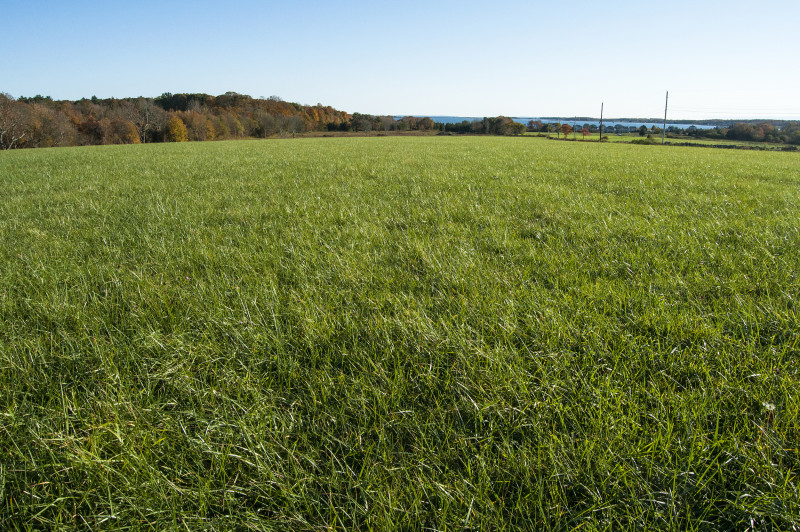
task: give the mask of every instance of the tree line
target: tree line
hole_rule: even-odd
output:
[[[312,106],[285,101],[278,97],[258,98],[232,92],[216,96],[200,93],[164,94],[155,98],[123,98],[67,100],[57,101],[45,96],[13,98],[10,94],[0,93],[0,149],[41,147],[213,140],[268,137],[278,135],[291,135],[311,131],[393,131],[432,130],[436,127],[431,118],[378,116],[356,113],[352,114],[319,104]]]
[[[517,122],[508,117],[501,116],[485,118],[471,121],[466,120],[456,123],[436,123],[437,128],[445,132],[465,134],[509,135],[518,135],[523,134],[526,130],[525,125]]]
[[[686,134],[693,137],[719,139],[723,138],[733,140],[764,142],[800,145],[800,123],[794,121],[784,123],[778,126],[768,122],[747,123],[738,122],[727,128],[702,129],[691,127],[687,128]]]
[[[311,131],[387,132],[392,131],[438,131],[442,133],[498,135],[519,135],[526,131],[554,133],[558,136],[585,136],[598,130],[594,124],[573,127],[568,124],[531,121],[524,125],[504,116],[492,117],[456,123],[438,123],[427,117],[397,117],[344,112],[321,104],[311,106],[285,101],[278,97],[257,98],[233,92],[216,96],[200,93],[165,93],[158,97],[65,100],[57,101],[45,96],[15,98],[0,92],[0,149],[88,145],[219,140],[294,135]],[[669,126],[665,134],[699,138],[759,141],[800,145],[800,121],[749,121],[708,129],[691,126],[685,129]],[[658,128],[645,129],[617,124],[604,130],[621,134],[638,131],[642,135],[662,133]]]
[[[726,139],[730,140],[764,142],[780,144],[800,145],[800,121],[759,121],[737,122],[727,126],[718,125],[712,128],[701,128],[691,125],[686,128],[680,128],[674,125],[668,125],[665,131],[665,136],[669,138],[685,137],[702,138],[715,140]],[[586,123],[573,129],[569,124],[556,122],[544,122],[540,120],[531,120],[526,125],[526,130],[532,132],[564,134],[565,139],[568,134],[582,134],[584,137],[589,134],[598,132],[598,125],[590,123]],[[605,133],[623,134],[628,133],[637,133],[642,137],[653,135],[661,135],[663,129],[656,126],[647,127],[643,125],[637,126],[617,123],[613,126],[608,126],[603,129]]]

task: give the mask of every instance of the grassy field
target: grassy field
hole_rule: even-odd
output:
[[[693,147],[702,146],[716,147],[731,146],[743,147],[754,149],[774,150],[779,151],[785,149],[793,150],[793,145],[765,142],[722,139],[695,138],[685,135],[678,137],[666,136],[664,140],[668,144],[679,146],[685,144],[692,145]],[[612,132],[603,132],[608,142],[623,143],[630,143],[634,141],[640,141],[645,138],[636,133],[627,133],[619,135]],[[579,133],[570,133],[568,137],[571,140],[594,142],[599,141],[599,133],[590,134],[585,137]],[[653,143],[661,145],[661,133],[652,135]],[[527,136],[545,137],[547,133],[526,133]],[[551,138],[559,140],[555,133],[550,133]]]
[[[795,305],[800,289],[800,155],[490,137],[349,138],[307,139],[27,150],[0,154],[0,526],[7,529],[316,530],[330,528],[437,530],[797,529],[800,525],[800,375],[800,326]]]

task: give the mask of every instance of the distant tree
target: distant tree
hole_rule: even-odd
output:
[[[725,135],[728,139],[754,141],[762,141],[766,139],[767,135],[774,138],[774,127],[770,125],[761,123],[759,124],[735,123],[726,133]]]
[[[495,117],[488,117],[483,119],[483,133],[494,135],[507,135],[516,134],[517,129],[516,128],[515,123],[511,118],[503,116],[499,116]]]
[[[423,117],[425,118],[421,118],[418,122],[418,129],[423,130],[432,130],[434,125],[434,121],[430,118],[428,117]]]
[[[565,123],[561,125],[560,129],[566,139],[569,134],[570,133],[571,133],[573,129],[571,125]]]
[[[221,116],[216,118],[213,122],[215,135],[214,134],[215,138],[220,139],[230,138],[230,132],[228,124],[225,118]]]
[[[391,116],[380,116],[381,128],[384,131],[389,131],[395,128],[395,119]]]
[[[162,108],[158,107],[152,99],[140,97],[135,99],[121,101],[119,105],[119,114],[134,125],[141,143],[147,143],[149,136],[155,128],[157,123],[162,120],[165,113]]]
[[[644,137],[648,134],[648,129],[645,125],[641,125],[638,129],[639,136]]]
[[[81,144],[86,145],[99,145],[103,144],[105,137],[104,124],[94,115],[90,114],[83,119],[78,125],[78,129],[82,136],[81,139]]]
[[[763,134],[763,140],[770,142],[781,142],[782,140],[777,129],[773,125],[768,123],[763,123],[765,124],[761,124],[760,129]]]
[[[588,128],[584,126],[580,131],[580,132],[583,136],[584,141],[585,140],[587,136],[591,133],[589,129]]]
[[[466,120],[456,123],[443,123],[444,131],[454,133],[461,133],[459,134],[469,133],[471,130],[471,123]]]
[[[195,112],[199,113],[203,111],[203,106],[200,100],[196,99],[190,99],[187,104],[187,111]]]
[[[237,92],[229,91],[224,94],[216,97],[215,102],[216,106],[226,109],[239,108],[244,107],[242,106],[253,99],[249,96],[236,93]]]
[[[17,101],[27,103],[52,103],[52,98],[49,96],[43,96],[39,94],[33,97],[26,97],[22,96],[17,99]]]
[[[235,138],[240,138],[244,136],[244,127],[241,121],[233,114],[226,114],[226,124],[230,135]]]
[[[23,105],[15,101],[12,96],[6,93],[0,93],[0,149],[4,149],[8,150],[19,146],[27,134],[25,127],[23,114],[24,110]]]
[[[293,137],[298,133],[303,133],[306,129],[306,125],[300,116],[294,115],[296,116],[289,117],[287,123],[287,129],[291,132]]]
[[[202,141],[206,140],[206,135],[207,131],[206,122],[207,120],[205,116],[196,111],[190,110],[181,115],[181,119],[184,123],[187,129],[188,139],[194,141]]]
[[[186,142],[188,139],[188,131],[183,121],[176,115],[172,115],[167,124],[167,129],[166,140],[169,142]]]
[[[523,123],[513,122],[507,126],[505,135],[514,135],[514,136],[523,134],[526,130],[526,127]]]
[[[214,100],[210,95],[200,93],[190,94],[183,93],[179,94],[164,93],[153,101],[165,111],[177,111],[196,110],[200,107]],[[225,93],[234,95],[239,96],[234,93]]]
[[[104,128],[104,144],[138,144],[141,142],[137,131],[134,125],[130,121],[120,118],[116,118],[109,121],[108,125]]]
[[[527,125],[527,130],[531,132],[538,131],[542,131],[543,125],[542,121],[536,120],[531,120],[527,122],[526,127]]]
[[[372,117],[369,115],[358,113],[354,113],[351,120],[352,128],[355,131],[359,131],[368,132],[372,130],[373,124]]]
[[[399,130],[430,130],[434,129],[435,125],[434,121],[428,117],[424,117],[406,116],[395,123],[395,128]]]
[[[44,147],[74,145],[76,141],[76,131],[74,126],[67,116],[50,101],[38,100],[47,104],[33,103],[28,106],[25,123],[26,135],[24,139],[24,147]]]

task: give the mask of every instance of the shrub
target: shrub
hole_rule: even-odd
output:
[[[631,140],[632,145],[633,144],[650,145],[661,144],[659,143],[661,142],[656,139],[649,135],[645,138],[638,138]]]

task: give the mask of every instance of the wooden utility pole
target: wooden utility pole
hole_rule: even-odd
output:
[[[662,132],[662,145],[664,144],[665,140],[666,123],[667,119],[668,96],[668,90],[666,93],[665,109],[664,122]]]
[[[599,141],[602,141],[603,127],[603,102],[601,102],[601,106],[600,125],[599,127],[600,135]]]

